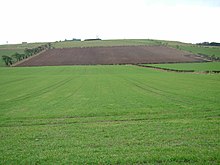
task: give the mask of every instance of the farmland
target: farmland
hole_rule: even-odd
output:
[[[0,67],[0,164],[220,164],[220,131],[219,127],[220,107],[220,74],[200,74],[168,72],[132,65],[96,65],[100,64],[154,63],[169,62],[198,62],[203,61],[193,55],[200,53],[200,46],[187,51],[185,50],[194,46],[194,45],[170,41],[148,40],[108,40],[104,41],[77,41],[53,42],[52,46],[57,49],[51,49],[20,64],[27,67]],[[156,64],[142,64],[147,65],[180,70],[193,70],[197,71],[220,70],[219,62],[202,63]],[[0,56],[13,54],[17,52],[22,54],[26,48],[34,48],[46,43],[32,43],[28,44],[8,45],[0,45]],[[215,47],[203,48],[211,51],[219,48]],[[71,65],[73,66],[43,66],[50,65]],[[206,52],[210,57],[214,54]],[[1,62],[0,66],[5,66]]]
[[[32,67],[0,68],[0,141],[0,164],[68,164],[72,163],[83,164],[119,164],[144,163],[149,164],[168,163],[219,164],[220,158],[219,117],[220,75],[184,74],[165,72],[127,65],[121,66],[70,66],[48,67]]]
[[[140,40],[136,39],[138,40],[111,40],[93,41],[81,41],[83,42],[77,41],[72,41],[52,42],[52,47],[57,48],[66,48],[85,47],[100,47],[119,46],[137,46],[141,45],[144,46],[160,45],[160,43],[158,41],[154,40],[147,40],[149,39],[144,40]],[[5,65],[1,57],[4,55],[10,56],[17,52],[19,53],[23,53],[25,48],[31,49],[43,45],[47,43],[39,42],[39,43],[35,43],[19,44],[12,44],[0,45],[0,67]]]
[[[205,61],[201,58],[199,58],[190,53],[188,53],[171,48],[162,46],[116,46],[114,47],[103,47],[81,48],[75,48],[55,49],[51,49],[35,57],[21,63],[15,66],[47,66],[70,65],[87,65],[108,64],[125,64],[148,63],[153,63],[176,62],[192,62]]]
[[[220,57],[220,48],[216,46],[199,46],[191,44],[174,41],[155,40],[149,39],[127,39],[121,40],[123,39],[119,40],[108,40],[88,41],[65,41],[59,42],[61,41],[52,42],[52,47],[57,48],[80,48],[102,47],[123,46],[165,46],[174,48],[179,50],[180,51],[186,51],[186,53],[197,54],[198,54],[210,57]],[[35,48],[41,45],[43,45],[47,43],[43,43],[42,42],[38,43],[16,44],[14,44],[0,45],[0,59],[2,55],[6,55],[10,56],[16,52],[21,53],[23,53],[24,49],[28,48],[29,49]],[[5,66],[1,58],[0,62],[0,66]],[[7,51],[6,53],[4,52]]]

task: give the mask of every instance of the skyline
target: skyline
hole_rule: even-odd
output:
[[[161,0],[157,1],[147,0],[139,0],[135,1],[129,0],[116,0],[106,1],[96,0],[92,1],[86,0],[64,0],[60,1],[42,0],[37,1],[25,0],[15,1],[17,0],[0,0],[1,6],[0,15],[2,16],[1,21],[3,26],[0,26],[0,44],[11,44],[25,42],[49,42],[75,38],[85,39],[98,37],[102,39],[151,39],[170,40],[193,43],[204,42],[220,42],[220,34],[218,31],[220,28],[217,17],[220,13],[220,1],[216,0],[194,0],[193,2],[188,0],[183,1],[173,0]]]

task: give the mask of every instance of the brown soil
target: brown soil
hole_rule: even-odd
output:
[[[70,65],[87,65],[108,64],[132,64],[155,63],[159,63],[182,62],[200,62],[205,60],[199,58],[192,54],[177,50],[172,48],[161,46],[120,46],[118,47],[104,47],[82,48],[76,48],[54,49],[48,50],[44,52],[39,55],[22,62],[15,66],[47,66]]]

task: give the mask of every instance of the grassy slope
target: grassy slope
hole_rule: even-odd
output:
[[[177,48],[180,50],[182,50],[186,51],[196,54],[198,54],[212,56],[214,55],[216,57],[220,57],[220,47],[215,46],[217,47],[212,46],[214,47],[209,46],[211,47],[203,46],[199,46],[188,44],[184,44],[182,45],[172,45],[172,47]]]
[[[162,68],[174,69],[179,70],[187,70],[204,71],[220,71],[220,62],[208,62],[206,63],[186,63],[170,64],[145,64],[148,66],[154,66]]]
[[[214,46],[199,46],[194,44],[178,42],[179,41],[171,41],[159,40],[157,41],[168,46],[179,49],[180,50],[186,51],[196,54],[201,54],[211,56],[213,55],[217,57],[220,57],[220,47]]]
[[[74,67],[43,67],[21,68],[0,68],[0,147],[0,164],[10,164],[61,163],[66,164],[74,162],[78,164],[93,163],[124,163],[128,164],[135,163],[179,163],[218,164],[220,160],[219,117],[220,75],[210,75],[180,74],[156,71],[149,69],[132,66],[76,66]]]
[[[106,46],[122,46],[139,45],[156,45],[160,44],[159,42],[155,40],[141,39],[129,40],[129,39],[127,40],[107,40],[89,41],[80,41],[82,42],[76,41],[71,41],[53,42],[52,45],[56,48],[63,48],[80,47],[89,47]],[[18,49],[33,48],[41,45],[46,43],[29,43],[27,44],[23,44],[5,45],[0,45],[0,49]]]
[[[195,46],[180,46],[180,49],[183,50],[198,54],[204,54],[210,56],[215,55],[213,56],[220,57],[220,47],[211,47]]]
[[[61,42],[53,43],[53,46],[56,48],[60,48],[77,47],[88,47],[105,46],[126,46],[143,45],[159,45],[159,43],[157,41],[153,40],[140,40],[136,39],[138,40],[112,40],[92,41],[72,42],[71,41]]]

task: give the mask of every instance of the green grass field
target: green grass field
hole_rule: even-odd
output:
[[[182,63],[166,64],[146,64],[146,66],[153,66],[163,68],[169,69],[182,70],[186,70],[203,71],[220,71],[220,62],[207,62],[205,63]]]
[[[68,67],[38,67],[10,68],[4,67],[0,68],[0,150],[0,164],[126,164],[171,164],[220,164],[220,131],[219,127],[220,107],[220,75],[186,74],[181,74],[166,72],[162,72],[150,69],[133,66],[70,66]]]

